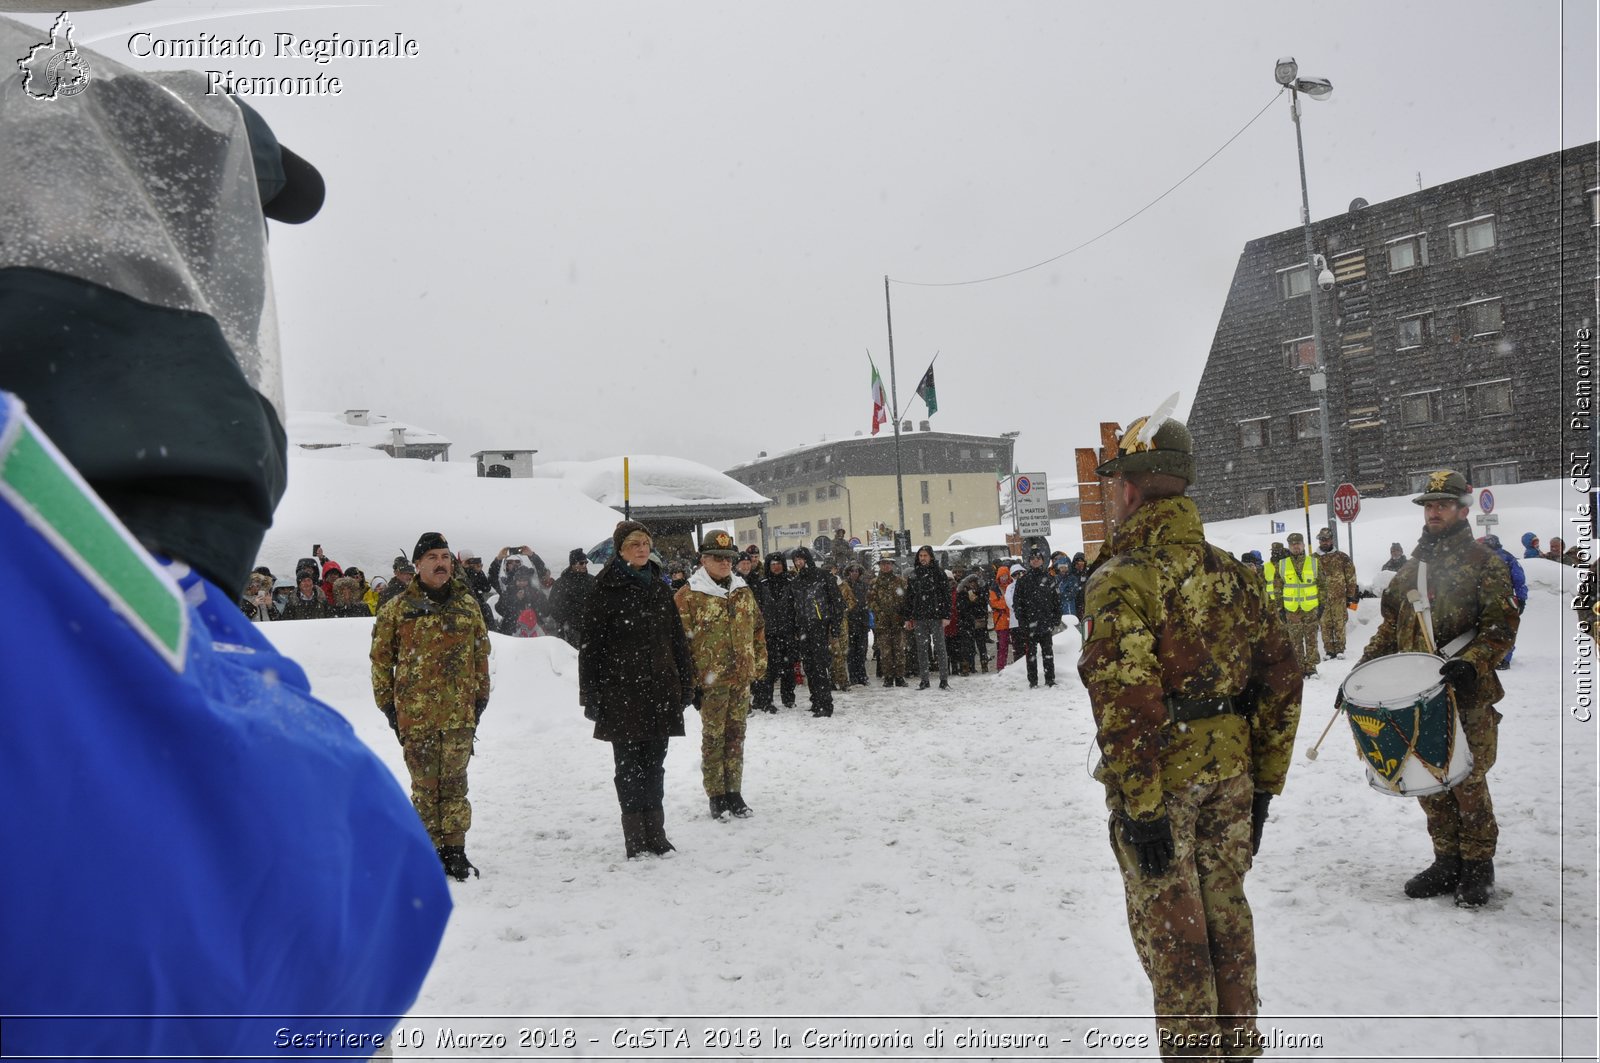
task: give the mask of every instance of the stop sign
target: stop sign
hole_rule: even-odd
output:
[[[1338,519],[1346,523],[1353,522],[1359,514],[1361,501],[1359,492],[1352,483],[1347,482],[1340,485],[1336,490],[1333,496],[1333,509]]]

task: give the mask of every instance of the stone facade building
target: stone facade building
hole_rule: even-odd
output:
[[[1313,507],[1324,499],[1320,398],[1311,388],[1315,366],[1310,300],[1319,300],[1334,482],[1352,482],[1366,495],[1411,493],[1430,469],[1448,466],[1464,472],[1475,487],[1566,476],[1569,339],[1595,322],[1600,195],[1596,143],[1511,165],[1372,206],[1358,199],[1347,213],[1313,223],[1313,242],[1335,277],[1331,291],[1323,292],[1306,266],[1302,227],[1250,241],[1240,258],[1189,419],[1196,443],[1197,478],[1192,493],[1208,519],[1225,519],[1297,507],[1303,482],[1310,482]]]

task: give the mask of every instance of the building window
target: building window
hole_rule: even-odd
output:
[[[1290,416],[1293,436],[1295,440],[1321,439],[1320,413],[1320,409],[1315,408],[1293,412]]]
[[[1470,466],[1471,485],[1479,487],[1518,483],[1518,463],[1514,461],[1505,461]]]
[[[1292,340],[1282,345],[1287,366],[1292,369],[1314,368],[1317,364],[1316,353],[1316,345],[1313,337],[1306,336]]]
[[[1495,298],[1462,305],[1463,325],[1465,333],[1470,337],[1476,337],[1496,334],[1502,331],[1503,321],[1501,299]]]
[[[1386,244],[1388,260],[1388,269],[1391,274],[1409,271],[1428,264],[1426,234],[1415,234],[1390,241]]]
[[[1278,270],[1277,275],[1281,298],[1286,299],[1294,298],[1309,293],[1311,289],[1311,277],[1309,268],[1305,263],[1294,267]]]
[[[830,484],[828,488],[828,499],[837,499],[839,496],[839,486]]]
[[[785,499],[786,505],[791,506],[796,505],[796,494],[793,492],[788,492]]]
[[[1313,506],[1326,506],[1326,485],[1325,481],[1306,482],[1305,493],[1309,500],[1309,504]]]
[[[1263,515],[1276,512],[1274,488],[1267,487],[1257,489],[1249,493],[1247,500],[1247,505],[1251,513],[1257,515]]]
[[[962,461],[970,460],[971,454],[971,448],[959,448],[959,459]]]
[[[1402,425],[1409,427],[1439,423],[1442,419],[1442,392],[1438,389],[1413,393],[1400,396]]]
[[[920,482],[920,502],[925,505],[929,503],[930,499],[929,481],[924,480]]]
[[[1457,224],[1450,227],[1454,255],[1458,258],[1490,251],[1495,247],[1496,241],[1495,221],[1492,215]]]
[[[986,449],[981,452],[981,459],[987,461],[992,461],[996,459],[996,451],[991,449]]]
[[[1413,317],[1400,319],[1396,325],[1396,350],[1404,350],[1418,348],[1422,346],[1429,333],[1428,322],[1428,315],[1420,315]]]
[[[1270,442],[1269,418],[1258,418],[1239,422],[1241,441],[1241,446],[1246,449],[1250,449],[1266,447]]]
[[[808,490],[802,490],[798,492],[798,504],[807,504],[810,498],[810,494]]]
[[[923,536],[931,538],[932,532],[932,526],[931,513],[924,512],[922,516],[922,526]]]
[[[1472,417],[1489,417],[1509,414],[1513,412],[1511,379],[1488,381],[1468,386],[1466,391],[1470,413]]]
[[[1588,189],[1588,195],[1591,212],[1591,226],[1600,226],[1600,187]]]

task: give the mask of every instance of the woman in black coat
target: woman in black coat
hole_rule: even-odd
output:
[[[652,541],[648,527],[637,522],[623,520],[612,534],[616,554],[596,579],[582,618],[579,648],[579,695],[586,717],[594,722],[594,739],[613,743],[615,782],[628,858],[647,852],[662,854],[675,849],[664,833],[664,764],[670,737],[684,736],[683,707],[694,699],[694,674],[685,634],[670,588],[661,578],[659,566],[650,560]]]
[[[906,619],[906,626],[914,631],[918,670],[920,674],[919,689],[929,689],[929,663],[928,644],[930,639],[935,646],[940,678],[939,689],[948,689],[949,661],[943,634],[943,623],[949,617],[952,604],[951,586],[931,547],[924,544],[917,552],[915,562],[908,579],[908,586],[901,610]]]

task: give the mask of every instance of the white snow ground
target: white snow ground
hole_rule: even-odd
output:
[[[470,774],[475,823],[467,847],[484,877],[451,887],[457,905],[436,963],[403,1030],[422,1030],[423,1048],[396,1048],[396,1057],[655,1058],[1153,1058],[1154,1050],[1095,1040],[1092,1031],[1151,1040],[1150,993],[1129,941],[1099,786],[1087,777],[1093,721],[1075,673],[1076,635],[1057,636],[1060,687],[1029,691],[1021,668],[954,680],[952,692],[859,688],[836,696],[837,716],[817,721],[801,708],[751,719],[743,794],[757,811],[748,821],[712,822],[700,784],[696,715],[667,757],[667,823],[677,854],[624,861],[607,745],[594,741],[575,699],[576,652],[558,640],[494,638],[495,689]],[[1335,692],[1376,625],[1376,601],[1364,601],[1350,624],[1349,651],[1307,686],[1295,761],[1247,886],[1256,919],[1263,1025],[1282,1031],[1279,1059],[1594,1059],[1596,1040],[1596,726],[1573,716],[1572,569],[1530,560],[1531,598],[1506,686],[1498,762],[1491,775],[1501,829],[1496,898],[1482,911],[1404,898],[1400,883],[1431,859],[1423,818],[1415,803],[1370,791],[1341,718],[1314,763],[1303,756],[1330,719]],[[399,750],[370,697],[366,660],[369,620],[269,624],[267,634],[308,669],[316,693],[343,712],[403,781]],[[1415,543],[1420,512],[1405,499],[1367,499],[1355,532],[1361,578],[1370,583],[1390,541]],[[1529,529],[1548,539],[1563,519],[1559,484],[1498,488],[1507,544]],[[1258,517],[1213,526],[1212,540],[1235,551],[1269,544]],[[913,1047],[829,1047],[806,1032],[900,1033]],[[966,1029],[994,1034],[1046,1033],[1048,1048],[959,1047]],[[440,1029],[505,1035],[506,1048],[453,1053],[437,1048]],[[548,1033],[550,1029],[575,1031],[573,1048],[546,1048]]]

